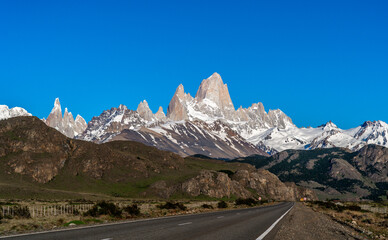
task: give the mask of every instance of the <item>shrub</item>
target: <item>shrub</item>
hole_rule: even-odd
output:
[[[360,206],[354,205],[348,205],[350,206],[346,206],[345,208],[352,211],[361,211],[362,210]]]
[[[244,198],[239,198],[235,201],[235,205],[245,205],[252,206],[257,204],[258,202],[252,198],[242,199]]]
[[[208,209],[213,209],[213,206],[208,204],[204,204],[200,207]]]
[[[158,205],[158,208],[163,209],[176,209],[185,210],[188,208],[181,203],[177,203],[167,202],[164,204]]]
[[[31,218],[31,215],[29,210],[28,207],[24,206],[26,207],[16,206],[14,209],[14,216],[16,216],[22,218]]]
[[[123,209],[124,211],[133,216],[137,216],[140,215],[140,210],[137,204],[132,204],[134,205],[129,205]]]
[[[228,206],[228,205],[225,201],[221,200],[223,201],[219,201],[217,205],[218,208],[227,208]]]
[[[84,216],[88,216],[97,217],[101,215],[108,215],[114,217],[121,217],[122,212],[115,204],[106,202],[105,201],[101,201],[93,206],[90,210],[84,213]]]

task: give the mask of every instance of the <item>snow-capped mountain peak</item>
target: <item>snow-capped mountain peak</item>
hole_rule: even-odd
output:
[[[2,120],[15,117],[22,116],[31,116],[31,114],[29,113],[24,109],[20,107],[15,107],[10,109],[7,105],[0,105],[0,120]]]

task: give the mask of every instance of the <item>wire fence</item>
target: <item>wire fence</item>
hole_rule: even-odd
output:
[[[33,218],[53,216],[68,215],[78,215],[88,211],[95,205],[93,204],[80,204],[76,205],[59,205],[45,206],[41,205],[33,206],[1,206],[0,211],[5,218],[6,216],[13,217],[21,215],[19,214],[24,214],[28,212],[31,217]]]

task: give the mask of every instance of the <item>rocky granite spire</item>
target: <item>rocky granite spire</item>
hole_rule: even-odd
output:
[[[215,103],[215,105],[223,110],[226,109],[230,110],[234,110],[234,107],[230,96],[229,93],[227,85],[223,83],[221,77],[218,73],[214,73],[208,78],[203,80],[198,90],[195,98],[196,98],[197,102],[201,102],[205,101],[205,99],[211,102]]]
[[[149,107],[149,106],[146,100],[140,102],[137,109],[138,114],[144,119],[148,121],[154,120],[153,119],[153,114]]]
[[[175,121],[185,120],[188,119],[187,108],[186,99],[187,101],[188,95],[184,93],[184,88],[182,84],[180,84],[176,90],[176,91],[172,99],[169,104],[167,111],[167,117],[172,120]]]
[[[163,108],[160,106],[157,112],[158,113],[155,113],[154,117],[159,121],[164,121],[166,120],[166,116],[164,112],[163,113]]]
[[[54,106],[46,120],[46,124],[51,127],[55,128],[58,130],[63,128],[62,123],[62,112],[60,103],[59,98],[56,98],[55,101]]]
[[[87,129],[87,124],[83,117],[79,115],[78,114],[75,120],[75,129],[74,129],[77,134],[78,135],[85,131],[86,127]]]
[[[58,97],[55,100],[54,106],[51,112],[47,118],[46,120],[43,120],[47,125],[56,129],[68,137],[72,138],[81,133],[86,129],[87,125],[85,121],[82,117],[78,115],[77,118],[78,118],[78,122],[77,124],[71,112],[68,112],[68,111],[67,107],[63,116],[62,118],[62,112],[61,105]]]

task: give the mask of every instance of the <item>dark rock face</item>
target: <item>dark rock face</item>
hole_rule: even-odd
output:
[[[353,164],[360,170],[366,173],[369,178],[376,182],[388,182],[388,148],[380,146],[374,145],[368,145],[361,149],[358,153],[352,160]]]
[[[252,164],[259,168],[263,168],[268,170],[278,176],[283,182],[295,182],[298,186],[308,187],[315,190],[323,199],[340,197],[348,200],[373,199],[386,195],[388,179],[388,149],[384,147],[375,145],[368,145],[356,152],[341,148],[323,149],[318,149],[306,151],[290,150],[284,151],[274,155],[266,159],[260,156],[256,157],[239,158],[238,161]]]

